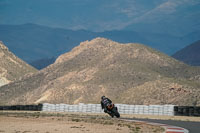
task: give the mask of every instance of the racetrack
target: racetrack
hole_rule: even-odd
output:
[[[165,124],[170,125],[181,127],[186,129],[189,130],[189,133],[200,133],[200,122],[185,121],[169,120],[163,120],[147,119],[143,119],[133,118],[135,119],[129,118],[125,118],[127,119],[136,120],[143,121],[152,122]]]
[[[101,133],[113,132],[118,133],[124,133],[135,130],[135,131],[139,129],[141,132],[148,131],[157,131],[157,133],[163,132],[160,128],[146,124],[143,124],[139,122],[136,122],[137,120],[142,121],[146,121],[150,122],[159,123],[180,127],[188,129],[192,133],[200,133],[200,117],[194,117],[172,116],[155,116],[151,115],[147,116],[143,115],[121,115],[122,119],[131,120],[135,120],[131,123],[125,123],[115,118],[114,119],[110,117],[106,114],[81,113],[74,113],[42,112],[26,111],[28,112],[18,111],[0,111],[0,132],[10,132],[7,130],[19,131],[23,131],[21,132],[27,131],[31,132],[36,131],[39,133],[40,130],[32,130],[35,128],[41,129],[41,132],[45,129],[49,133],[55,130],[61,131],[65,132],[65,130],[73,131],[74,133],[79,132],[87,131],[87,133],[98,132],[101,130]],[[23,125],[24,129],[13,129],[21,126],[19,125]],[[31,125],[32,128],[26,128],[30,126],[25,126],[25,125]],[[156,119],[165,119],[167,120],[155,120]],[[58,128],[54,128],[56,124]],[[174,120],[168,120],[172,118]]]

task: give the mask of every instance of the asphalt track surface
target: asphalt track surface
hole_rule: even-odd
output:
[[[189,133],[200,133],[200,122],[197,122],[183,121],[167,120],[162,120],[146,119],[139,119],[133,118],[135,119],[130,118],[126,118],[124,119],[134,120],[145,121],[149,122],[153,122],[157,123],[166,124],[168,125],[181,127],[186,129],[189,130]],[[200,117],[199,118],[200,120]]]

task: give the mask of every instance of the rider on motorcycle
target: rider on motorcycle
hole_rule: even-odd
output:
[[[103,108],[105,113],[109,113],[111,112],[107,109],[108,105],[112,104],[112,101],[108,98],[104,96],[102,96],[101,99],[101,104],[102,110]]]

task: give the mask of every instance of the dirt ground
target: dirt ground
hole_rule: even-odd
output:
[[[0,132],[11,133],[55,133],[53,132],[62,133],[102,133],[100,132],[109,133],[114,133],[117,131],[118,133],[129,132],[129,131],[128,127],[120,127],[113,125],[93,124],[92,123],[78,122],[67,121],[59,120],[58,119],[54,117],[48,118],[37,118],[39,119],[33,118],[25,118],[5,117],[0,117]]]
[[[64,113],[66,114],[58,113],[51,113],[31,112],[0,112],[0,133],[143,133],[163,133],[164,129],[157,126],[155,126],[134,122],[127,122],[114,118],[110,118],[110,117],[106,115],[102,115],[78,114],[70,114]]]

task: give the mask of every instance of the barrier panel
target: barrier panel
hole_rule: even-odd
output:
[[[176,115],[179,116],[200,116],[200,106],[185,106],[165,105],[137,105],[119,104],[115,104],[118,108],[119,113],[122,114],[135,114],[154,115],[165,115],[172,116]],[[62,104],[64,103],[59,104],[55,104],[43,103],[44,104],[32,105],[18,105],[4,106],[0,106],[0,110],[15,110],[34,111],[40,111],[59,112],[74,112],[93,113],[104,113],[104,111],[102,109],[100,104],[88,104],[80,103],[76,105]]]
[[[198,106],[175,106],[174,109],[174,114],[178,116],[200,116],[200,107]]]
[[[36,105],[18,105],[4,106],[0,106],[0,110],[16,110],[31,111],[42,111],[42,108],[43,104],[40,104]]]
[[[156,115],[168,115],[173,116],[174,114],[174,105],[148,105],[150,106],[144,105],[137,105],[119,104],[115,104],[118,108],[118,110],[120,114],[139,114]],[[44,103],[42,109],[42,111],[46,111],[67,112],[77,112],[94,113],[104,113],[102,109],[100,104],[85,104],[81,103],[77,105],[59,104],[54,104]]]

